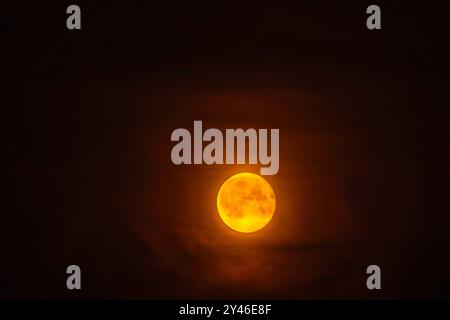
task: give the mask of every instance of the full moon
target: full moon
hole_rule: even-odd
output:
[[[224,223],[232,229],[239,232],[248,233],[255,232],[263,228],[269,223],[273,216],[276,204],[275,194],[269,183],[259,175],[251,173],[239,173],[231,177],[224,182],[219,191],[217,198],[217,206],[219,214]]]

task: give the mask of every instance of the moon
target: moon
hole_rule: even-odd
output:
[[[275,193],[269,183],[259,175],[245,172],[234,175],[225,181],[218,192],[217,201],[217,206],[219,214],[222,220],[227,226],[236,231],[244,233],[251,233],[260,230],[266,226],[271,220],[275,211],[276,203]]]

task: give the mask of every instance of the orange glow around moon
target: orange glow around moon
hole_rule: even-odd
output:
[[[217,206],[219,214],[224,223],[232,229],[239,232],[248,233],[254,232],[263,228],[269,223],[273,216],[276,204],[275,194],[269,183],[259,175],[251,173],[240,173],[231,177],[224,182],[219,191],[217,198]]]

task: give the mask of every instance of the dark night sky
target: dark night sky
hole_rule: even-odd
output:
[[[7,192],[2,211],[2,246],[0,298],[423,298],[450,297],[450,277],[448,189],[449,165],[447,132],[448,119],[448,84],[446,71],[448,32],[444,6],[424,1],[396,1],[395,5],[376,1],[382,8],[382,31],[367,31],[365,8],[373,2],[348,1],[344,3],[286,1],[194,2],[158,4],[128,1],[118,4],[77,1],[82,11],[82,31],[68,31],[65,26],[67,2],[7,5],[2,16],[3,85],[4,153]],[[180,126],[192,130],[193,120],[202,120],[205,128],[280,128],[280,172],[267,178],[277,194],[277,216],[265,230],[253,235],[240,235],[225,227],[216,215],[215,200],[220,184],[235,172],[259,170],[259,166],[174,166],[170,160],[170,133]],[[70,293],[65,287],[65,268],[71,264],[81,265],[84,290]],[[376,293],[365,288],[367,265],[378,264],[382,269],[382,290]]]

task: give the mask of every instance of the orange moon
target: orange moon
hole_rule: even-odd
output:
[[[273,216],[276,204],[275,194],[269,183],[259,175],[251,173],[239,173],[231,177],[225,181],[218,192],[217,201],[217,206],[219,214],[222,220],[227,226],[236,231],[244,233],[248,233],[255,232],[262,229],[269,223]]]

